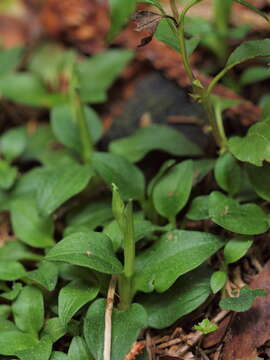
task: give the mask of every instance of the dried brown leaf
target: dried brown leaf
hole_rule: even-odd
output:
[[[233,360],[237,359],[246,360],[250,360],[258,355],[257,352],[257,348],[263,345],[270,337],[270,295],[256,299],[252,308],[245,312],[236,314],[233,320],[226,339],[224,350],[224,360]],[[254,278],[250,285],[250,287],[254,289],[258,288],[262,288],[270,294],[270,262],[269,260],[259,275]]]
[[[140,47],[144,46],[149,43],[152,39],[159,23],[160,21],[163,17],[164,16],[150,11],[139,11],[137,12],[136,12],[132,19],[133,19],[136,25],[136,26],[135,30],[139,32],[142,31],[146,31],[150,34],[148,36],[143,38],[139,46]]]

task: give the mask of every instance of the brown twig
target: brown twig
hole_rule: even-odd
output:
[[[110,282],[108,291],[106,308],[105,313],[105,320],[104,341],[104,346],[103,359],[106,360],[110,360],[111,356],[111,347],[112,327],[112,315],[114,299],[116,284],[117,279],[115,275],[113,275]]]

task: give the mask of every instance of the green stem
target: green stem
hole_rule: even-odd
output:
[[[171,224],[172,230],[173,230],[177,228],[176,218],[177,217],[173,216],[169,219],[170,226]]]
[[[231,64],[233,65],[227,66],[223,69],[213,78],[208,87],[207,90],[206,94],[209,96],[212,92],[214,88],[221,78],[230,70],[235,66],[235,64]]]
[[[126,276],[124,275],[119,275],[118,280],[118,288],[120,301],[118,307],[121,311],[128,309],[132,302],[132,296],[133,298],[132,289],[132,282],[131,278],[124,277]]]
[[[82,146],[82,154],[83,160],[85,164],[91,163],[92,159],[93,149],[93,145],[86,119],[84,108],[82,103],[81,100],[78,90],[74,89],[73,99],[73,103],[75,112],[75,116],[78,123],[80,135]]]

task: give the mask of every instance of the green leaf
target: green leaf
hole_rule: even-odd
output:
[[[82,151],[82,146],[80,136],[79,128],[74,115],[71,105],[67,104],[63,104],[52,108],[51,115],[51,123],[53,132],[56,137],[62,144],[71,149],[79,153],[83,152]],[[102,125],[100,120],[96,112],[88,106],[84,106],[84,110],[87,124],[90,135],[94,143],[98,141],[102,134]]]
[[[261,97],[259,101],[259,105],[262,111],[259,119],[261,121],[266,121],[270,120],[270,94],[268,93],[267,93]]]
[[[214,173],[215,173],[215,178],[218,184],[222,189],[226,191],[232,196],[236,195],[240,191],[242,183],[242,173],[241,168],[238,163],[233,156],[229,153],[225,153],[221,156],[220,156],[216,162]]]
[[[173,32],[171,28],[167,22],[172,20],[165,19],[161,19],[155,33],[155,37],[160,41],[164,43],[172,48],[178,52],[180,52],[179,41],[175,32]],[[189,39],[186,39],[186,44],[188,56],[189,56],[195,51],[201,40],[199,36],[196,36]]]
[[[109,88],[122,72],[124,68],[133,57],[133,52],[129,50],[121,50],[113,49],[91,57],[91,58],[77,65],[80,84],[81,96],[83,101],[89,103],[98,103],[106,101],[107,97],[106,93]],[[127,4],[131,4],[133,0],[132,0]],[[127,5],[125,0],[125,5]]]
[[[37,194],[37,202],[39,210],[42,215],[47,216],[51,214],[66,201],[83,190],[89,182],[93,174],[91,167],[79,165],[75,164],[69,164],[49,169],[44,169],[41,174]]]
[[[226,64],[226,68],[231,68],[243,62],[257,57],[261,57],[270,56],[270,39],[265,39],[261,40],[251,40],[243,42],[243,43],[234,50],[228,59]]]
[[[222,271],[217,271],[212,274],[212,275],[210,283],[211,287],[212,290],[214,294],[215,294],[222,289],[225,285],[227,280],[227,276],[226,272]]]
[[[14,232],[18,238],[27,244],[34,247],[41,248],[45,248],[53,245],[54,241],[52,237],[53,233],[53,222],[51,217],[41,217],[39,214],[34,200],[30,198],[22,198],[16,200],[12,202],[11,209],[11,220]]]
[[[153,190],[155,186],[158,182],[163,176],[167,171],[170,168],[174,165],[175,165],[176,161],[171,159],[164,162],[157,173],[151,180],[148,185],[147,190],[148,197],[151,198],[152,196]]]
[[[81,280],[75,280],[70,283],[61,289],[59,295],[58,303],[58,307],[59,317],[65,327],[79,309],[86,304],[94,299],[97,295],[99,291],[99,288],[95,286],[86,283]]]
[[[77,336],[72,339],[68,352],[68,356],[70,360],[91,360],[92,358],[89,353],[87,349],[86,344],[83,338],[78,336]]]
[[[258,205],[254,204],[247,204],[241,205],[235,200],[231,199],[227,197],[221,193],[216,191],[212,192],[209,198],[209,213],[210,217],[213,222],[227,230],[240,234],[247,235],[255,235],[263,233],[267,231],[269,227],[266,214],[264,212]]]
[[[239,297],[230,297],[224,298],[220,301],[219,305],[222,309],[227,310],[238,312],[242,312],[246,311],[252,307],[252,304],[256,297],[260,297],[268,295],[266,291],[261,289],[251,289],[246,286],[245,286],[241,288]]]
[[[58,269],[56,265],[52,263],[46,261],[42,261],[39,265],[38,269],[28,272],[26,277],[29,280],[40,285],[49,291],[53,291],[55,288],[57,282],[58,276]]]
[[[20,62],[22,57],[23,48],[21,47],[14,47],[9,49],[5,49],[1,48],[0,51],[0,76],[4,75],[16,69]]]
[[[270,121],[265,121],[252,125],[249,129],[247,135],[244,137],[233,137],[228,141],[228,145],[229,149],[235,157],[241,161],[248,162],[254,165],[258,166],[262,166],[264,160],[270,162],[270,150],[269,146],[270,136]]]
[[[11,129],[7,131],[1,136],[0,141],[0,150],[1,152],[8,161],[11,161],[21,155],[25,149],[27,136],[25,127],[17,127]]]
[[[15,261],[22,260],[30,260],[34,261],[40,259],[40,256],[36,254],[29,251],[27,247],[19,241],[13,241],[11,242],[6,242],[4,246],[0,247],[0,261],[7,260],[11,260]]]
[[[146,292],[150,292],[155,289],[159,292],[164,292],[175,282],[178,277],[196,268],[221,248],[224,244],[220,238],[214,235],[207,233],[193,231],[175,230],[164,235],[150,248],[141,253],[136,259],[134,282],[134,289]]]
[[[112,343],[111,360],[123,360],[129,351],[132,345],[136,340],[141,330],[147,326],[147,315],[143,307],[138,304],[132,304],[128,310],[120,311],[113,309],[112,322]],[[104,330],[104,322],[106,300],[100,299],[94,302],[89,308],[84,321],[84,336],[89,349],[96,360],[103,360]]]
[[[0,159],[0,188],[7,190],[11,188],[15,181],[17,176],[17,169],[14,167],[10,166],[10,165],[7,161]]]
[[[242,86],[244,86],[256,83],[260,81],[266,80],[266,79],[270,78],[270,72],[268,67],[262,66],[253,66],[248,68],[242,73],[242,74],[240,78],[240,82]]]
[[[0,265],[0,280],[9,281],[13,281],[21,278],[25,276],[26,272],[23,266],[18,262],[17,261],[1,260]]]
[[[141,171],[134,165],[124,158],[120,156],[114,154],[104,153],[99,152],[93,154],[93,166],[99,175],[108,185],[115,184],[119,189],[120,193],[124,200],[127,200],[131,198],[135,200],[142,200],[144,197],[144,191],[145,183],[143,175]]]
[[[109,0],[110,9],[111,13],[111,27],[108,36],[108,40],[111,41],[116,37],[129,18],[133,13],[135,11],[135,7],[137,2],[137,0],[130,0],[127,2],[124,0]]]
[[[267,14],[261,11],[249,2],[244,0],[232,0],[246,7],[257,14],[264,18],[268,23],[270,23],[269,16],[268,18]]]
[[[187,218],[194,221],[204,220],[209,219],[209,197],[208,195],[206,196],[199,196],[193,199],[191,206],[189,210],[186,215]]]
[[[253,243],[253,239],[250,237],[245,236],[247,237],[236,237],[232,239],[229,240],[225,246],[224,251],[224,259],[227,264],[233,263],[237,261],[243,257],[247,252],[249,250]]]
[[[167,126],[155,124],[140,128],[132,135],[128,137],[113,141],[111,143],[109,148],[112,153],[125,157],[132,162],[136,162],[140,160],[149,152],[155,150],[161,150],[177,156],[194,156],[202,154],[201,148],[191,142],[183,135],[179,132]]]
[[[44,304],[43,295],[41,291],[37,288],[33,286],[25,286],[21,291],[19,295],[15,301],[12,305],[13,314],[16,325],[22,331],[30,333],[37,336],[44,323]]]
[[[12,300],[12,301],[16,299],[20,292],[22,288],[22,284],[20,283],[14,283],[12,289],[12,290],[0,294],[1,297],[7,300]]]
[[[194,329],[198,331],[200,331],[204,334],[208,334],[212,332],[213,332],[218,329],[218,326],[210,321],[210,320],[206,318],[207,319],[203,319],[203,321],[194,326]]]
[[[66,329],[58,317],[54,317],[47,320],[43,329],[41,336],[45,337],[48,336],[51,338],[52,342],[56,342],[57,341],[66,334]]]
[[[56,104],[63,102],[65,98],[63,94],[50,94],[45,88],[40,80],[33,74],[25,72],[21,73],[14,73],[6,74],[0,78],[0,93],[6,98],[12,101],[26,105],[33,106],[37,106],[50,107]]]
[[[68,226],[65,230],[64,234],[67,235],[79,231],[79,229],[83,227],[89,230],[95,230],[98,226],[102,226],[106,223],[113,218],[111,206],[110,202],[103,200],[98,201],[92,201],[89,204],[81,206],[68,214],[67,221]]]
[[[261,167],[253,166],[254,165],[249,165],[246,167],[249,179],[254,189],[258,195],[259,196],[263,199],[267,201],[270,201],[270,191],[269,187],[270,175],[270,164],[266,163]]]
[[[191,160],[187,160],[171,168],[159,181],[156,185],[153,190],[153,199],[154,205],[159,214],[169,219],[176,216],[179,211],[185,206],[189,198],[191,192],[193,180],[193,163]]]
[[[50,356],[52,352],[52,343],[49,337],[43,337],[39,343],[32,346],[26,349],[20,350],[16,352],[16,354],[19,358],[21,360],[30,360],[28,359],[35,360],[49,360]]]
[[[122,265],[116,257],[115,258],[111,241],[105,234],[90,231],[86,233],[81,232],[73,234],[65,238],[55,245],[47,254],[46,259],[50,261],[59,261],[81,266],[96,270],[107,274],[122,273]]]
[[[0,354],[8,356],[15,355],[18,351],[26,349],[34,345],[38,342],[37,338],[30,334],[19,331],[12,322],[6,320],[1,322],[0,327]]]
[[[149,294],[138,297],[139,301],[143,306],[147,312],[148,316],[148,326],[160,329],[170,326],[177,320],[193,311],[206,301],[211,292],[209,284],[211,272],[207,267],[203,266],[179,278],[171,288],[162,294]]]
[[[194,171],[193,186],[194,186],[202,181],[206,175],[211,172],[214,168],[216,160],[212,159],[209,159],[205,158],[207,159],[201,159],[193,160],[193,167]]]

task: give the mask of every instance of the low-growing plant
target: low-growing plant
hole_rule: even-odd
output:
[[[112,141],[107,152],[99,152],[97,143],[103,134],[99,115],[88,105],[106,101],[107,90],[133,56],[132,51],[113,49],[87,59],[79,56],[75,51],[65,51],[51,44],[43,46],[31,55],[24,71],[15,71],[23,54],[23,49],[1,50],[0,55],[0,92],[4,98],[27,105],[48,107],[50,112],[50,124],[44,124],[33,130],[26,126],[15,127],[5,132],[0,139],[0,208],[4,222],[9,214],[14,239],[0,248],[0,298],[0,359],[15,357],[23,360],[72,360],[107,359],[108,353],[112,360],[124,359],[143,328],[149,327],[157,329],[165,328],[204,304],[211,295],[221,293],[220,307],[227,310],[244,311],[251,307],[254,298],[265,295],[264,290],[245,287],[234,297],[227,297],[226,288],[230,266],[248,253],[255,240],[254,236],[267,232],[269,228],[269,217],[265,203],[270,200],[269,179],[269,154],[270,126],[269,114],[250,127],[246,136],[227,138],[223,124],[222,112],[236,103],[213,95],[214,87],[228,71],[246,60],[270,56],[270,39],[245,41],[231,53],[224,67],[207,86],[201,83],[190,65],[189,56],[198,44],[200,39],[188,38],[185,30],[186,16],[190,8],[204,0],[194,0],[187,3],[182,11],[178,14],[177,1],[171,0],[171,13],[167,14],[158,0],[144,0],[159,9],[159,14],[146,11],[134,15],[138,28],[150,31],[150,35],[141,42],[146,45],[155,34],[157,38],[179,51],[192,88],[192,97],[202,105],[205,110],[217,148],[217,158],[207,158],[202,149],[179,132],[164,125],[151,125],[141,128],[130,136]],[[135,10],[136,1],[112,0],[112,27],[107,39],[111,39],[118,33],[127,17]],[[142,166],[135,165],[153,150],[160,150],[169,154],[172,158],[161,164],[156,176],[146,182]],[[208,194],[198,192],[202,181],[211,172],[215,177]],[[208,334],[217,327],[205,318],[194,328]],[[214,271],[206,262],[218,251],[222,260],[218,262]],[[204,229],[203,223],[215,224],[215,229]],[[197,225],[195,231],[190,229],[190,223]],[[115,289],[118,296],[112,299]]]

